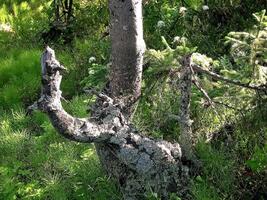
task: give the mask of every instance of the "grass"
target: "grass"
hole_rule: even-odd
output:
[[[40,89],[40,74],[39,59],[40,51],[34,49],[32,50],[28,50],[24,51],[20,50],[13,50],[9,52],[11,56],[6,57],[1,59],[0,64],[0,98],[1,106],[5,108],[12,108],[33,102],[37,97],[38,92]]]
[[[38,99],[40,88],[40,50],[31,48],[26,49],[22,48],[12,49],[1,47],[0,48],[6,51],[0,55],[0,158],[0,200],[27,199],[52,199],[56,200],[73,199],[100,199],[121,199],[120,193],[109,177],[106,177],[100,165],[94,146],[91,144],[82,144],[69,141],[57,134],[45,114],[38,112],[33,113],[33,116],[26,116],[25,107]],[[72,58],[71,54],[60,52],[59,57],[66,66],[70,66],[69,70],[65,76],[63,82],[63,94],[67,90],[67,96],[73,97],[64,104],[65,109],[70,113],[79,117],[83,117],[87,115],[86,111],[87,105],[92,100],[86,96],[72,96],[76,93],[76,89],[73,83],[75,76],[72,63]]]
[[[3,47],[2,51],[8,51],[2,56],[0,56],[0,97],[1,107],[7,109],[14,108],[18,106],[23,107],[29,105],[37,99],[40,91],[41,74],[40,57],[41,53],[40,49],[35,49],[31,48],[27,49],[21,48],[6,50]],[[69,69],[64,76],[62,83],[62,89],[65,97],[71,98],[75,94],[77,94],[78,89],[79,85],[73,83],[77,76],[77,71],[75,71],[73,65],[73,61],[71,53],[66,53],[62,51],[57,54],[59,54],[59,59]]]
[[[6,1],[0,0],[0,23],[10,22],[14,29],[14,33],[8,33],[0,32],[0,195],[0,200],[27,199],[79,199],[114,200],[122,198],[120,193],[110,178],[105,176],[98,160],[94,146],[90,144],[82,144],[69,141],[58,135],[44,113],[36,112],[31,117],[25,115],[25,107],[38,99],[40,88],[40,60],[41,48],[38,48],[40,31],[48,24],[46,16],[50,2],[28,0],[23,1],[13,0]],[[198,156],[203,163],[203,172],[192,181],[194,199],[201,200],[236,199],[240,198],[251,199],[256,194],[266,193],[266,140],[267,136],[266,101],[254,111],[239,119],[240,123],[235,124],[235,130],[230,136],[232,140],[229,146],[223,137],[214,145],[200,142],[196,147]],[[62,104],[68,112],[78,117],[87,116],[86,108],[94,99],[80,94],[81,86],[102,88],[106,78],[106,63],[109,56],[110,46],[108,40],[98,40],[100,33],[105,25],[98,25],[98,20],[93,23],[100,27],[95,30],[97,36],[93,34],[83,39],[75,39],[73,48],[56,46],[59,61],[69,70],[64,74],[62,85],[63,95],[68,101]],[[173,92],[173,88],[167,88],[158,83],[157,87],[158,93],[152,91],[146,98],[141,100],[135,118],[135,123],[141,130],[150,134],[155,137],[173,140],[178,138],[179,128],[176,121],[168,119],[167,113],[179,114],[179,92]],[[208,109],[197,110],[194,104],[198,97],[193,90],[192,113],[196,125],[200,127],[196,132],[205,134],[216,130],[223,125],[225,121],[234,121],[235,114],[222,107],[220,113],[226,119],[221,119]],[[199,46],[199,50],[212,55],[226,50],[218,43],[213,43],[219,36],[216,29],[209,29],[210,25],[205,27],[201,33],[192,35],[191,42]],[[154,29],[146,34],[146,39],[149,47],[162,46],[161,41],[156,39],[162,35],[154,32],[156,22],[165,14],[161,12],[155,12],[151,6],[151,12],[146,7],[145,27]],[[100,13],[92,11],[86,18],[83,13],[80,17],[82,21],[80,25],[91,27],[91,20],[96,20],[92,16]],[[87,59],[91,56],[96,57],[97,62],[92,64]],[[211,23],[203,19],[199,26]],[[157,199],[157,195],[152,194],[150,199]],[[185,31],[185,27],[177,26],[181,31]],[[210,92],[221,92],[217,89]],[[228,29],[232,29],[231,22]],[[107,18],[102,16],[101,21]],[[10,9],[16,14],[11,14]],[[173,199],[177,199],[174,195]]]
[[[222,149],[218,150],[211,146],[211,145],[201,142],[196,145],[197,154],[203,165],[203,168],[201,176],[197,176],[193,185],[193,192],[196,200],[221,199],[232,199],[231,194],[234,190],[234,185],[236,180],[235,177],[235,162],[233,158],[226,152]]]
[[[120,199],[120,194],[115,186],[109,178],[104,175],[98,159],[93,145],[71,142],[58,135],[48,120],[46,116],[38,112],[31,117],[25,115],[25,111],[19,107],[9,112],[2,112],[0,119],[0,191],[0,199],[6,200],[17,199],[97,199]],[[84,99],[76,97],[65,107],[72,112],[78,114],[77,107],[83,107],[85,111]]]
[[[1,103],[0,114],[0,200],[25,199],[95,199],[99,200],[110,199],[121,199],[121,195],[113,182],[103,173],[93,145],[76,143],[67,140],[58,135],[45,115],[37,111],[31,117],[26,115],[24,107],[38,98],[40,83],[40,76],[39,57],[41,52],[37,49],[14,49],[1,56],[0,67],[0,99]],[[236,191],[242,181],[246,182],[251,181],[258,186],[254,179],[240,180],[241,178],[234,173],[246,165],[245,161],[251,158],[253,161],[263,154],[261,152],[255,155],[252,147],[263,142],[267,138],[254,134],[250,134],[252,130],[263,135],[266,130],[265,109],[261,108],[261,112],[256,111],[249,116],[246,116],[246,120],[239,125],[233,136],[235,146],[228,150],[220,145],[213,145],[202,143],[197,144],[198,156],[203,164],[203,171],[193,182],[193,193],[196,200],[236,199],[237,195]],[[70,66],[68,74],[64,75],[63,92],[68,89],[70,98],[64,105],[65,109],[70,113],[78,117],[83,117],[87,115],[86,110],[87,104],[94,100],[84,95],[72,96],[77,92],[72,84],[75,80],[73,61],[69,54],[61,52],[58,56],[66,66]],[[149,106],[141,104],[139,109],[144,108],[135,119],[143,129],[147,123],[150,127],[155,123],[153,119],[156,115],[160,119],[164,118],[162,114],[164,108],[169,108],[173,103],[168,95],[163,98],[157,99],[154,110],[147,110]],[[163,131],[169,130],[165,127],[175,128],[174,124],[165,124],[154,129],[159,131],[153,135],[162,137]],[[180,130],[170,129],[170,133],[174,134]],[[246,196],[252,197],[251,191]],[[260,181],[264,189],[264,182]],[[242,159],[237,159],[239,154]],[[261,157],[261,162],[266,162]]]

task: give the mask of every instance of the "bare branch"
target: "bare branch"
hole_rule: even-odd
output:
[[[197,79],[197,78],[194,71],[192,67],[192,64],[189,66],[192,74],[192,81],[193,83],[204,96],[207,100],[208,102],[208,106],[213,106],[213,103],[207,92],[202,88],[198,80]]]
[[[95,142],[101,162],[106,164],[102,166],[117,180],[122,191],[125,199],[138,199],[139,195],[145,193],[148,185],[163,198],[167,199],[170,192],[175,192],[185,199],[190,199],[189,186],[189,180],[192,167],[199,168],[187,155],[186,150],[177,143],[172,143],[162,140],[157,140],[141,135],[132,125],[128,123],[128,119],[124,117],[121,111],[122,109],[120,105],[116,105],[112,99],[103,93],[99,94],[92,90],[98,97],[93,108],[93,116],[89,119],[84,119],[73,117],[65,111],[61,104],[61,96],[60,85],[62,77],[60,71],[64,69],[56,59],[54,51],[48,46],[42,56],[42,93],[41,97],[32,108],[37,107],[48,115],[53,125],[61,135],[72,140],[86,143]],[[190,118],[185,117],[187,121],[182,122],[186,127],[190,127]],[[189,116],[188,104],[186,106],[186,116]],[[183,158],[188,162],[183,162]]]
[[[203,73],[210,76],[215,79],[218,80],[219,80],[236,85],[242,87],[258,91],[265,92],[266,94],[267,90],[267,86],[265,85],[261,85],[249,84],[243,83],[237,80],[235,80],[229,79],[215,73],[200,67],[201,66],[195,65],[197,64],[192,64],[192,68],[197,72]]]
[[[41,98],[32,106],[28,108],[32,110],[37,107],[44,112],[47,113],[52,123],[57,130],[61,134],[65,137],[69,139],[81,142],[99,142],[104,141],[111,137],[112,131],[108,125],[100,125],[95,121],[91,119],[83,119],[74,117],[67,113],[62,106],[61,101],[62,96],[61,95],[60,86],[62,77],[59,71],[66,70],[56,59],[54,50],[48,47],[47,46],[41,58],[42,72],[42,91]]]

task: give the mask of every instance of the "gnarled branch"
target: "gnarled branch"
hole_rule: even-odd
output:
[[[62,77],[60,72],[65,69],[56,59],[54,50],[48,47],[47,46],[41,58],[42,74],[42,89],[41,98],[34,104],[42,111],[47,113],[53,125],[57,130],[61,134],[65,137],[69,139],[81,142],[99,142],[104,141],[111,137],[111,134],[114,132],[108,124],[103,125],[99,125],[97,121],[90,119],[82,118],[84,119],[74,117],[68,114],[64,109],[61,103],[61,95],[60,86]]]
[[[113,100],[104,94],[98,94],[98,100],[94,106],[94,115],[90,118],[77,118],[72,116],[65,111],[61,104],[61,96],[60,85],[62,77],[60,73],[65,69],[56,59],[54,51],[47,46],[42,56],[42,92],[41,97],[35,105],[42,111],[47,113],[54,127],[65,137],[75,141],[89,143],[94,142],[109,149],[112,155],[106,156],[102,162],[106,162],[110,165],[103,165],[113,169],[106,169],[118,182],[123,193],[125,199],[143,199],[146,192],[153,191],[157,193],[163,198],[167,198],[171,192],[175,192],[184,199],[190,199],[189,187],[190,167],[189,159],[182,156],[183,151],[178,143],[172,143],[162,140],[155,140],[142,135],[132,126],[122,114],[120,105],[114,105]],[[103,148],[99,148],[97,152],[101,155],[106,154]],[[182,158],[187,159],[185,164]]]

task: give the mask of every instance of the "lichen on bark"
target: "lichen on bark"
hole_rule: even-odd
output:
[[[56,59],[54,52],[51,48],[47,47],[42,57],[42,66],[45,67],[45,74],[42,74],[42,92],[41,97],[37,102],[37,107],[48,115],[53,125],[61,135],[69,139],[80,142],[89,143],[95,143],[98,148],[97,150],[100,157],[101,162],[106,171],[110,175],[117,181],[125,199],[142,199],[150,191],[156,192],[164,199],[168,199],[170,192],[174,192],[185,199],[190,199],[189,189],[190,167],[182,161],[183,151],[178,143],[172,143],[162,140],[157,140],[142,135],[130,122],[127,117],[124,117],[121,106],[115,103],[113,99],[104,94],[99,94],[93,110],[94,114],[91,118],[77,118],[70,115],[65,111],[61,104],[61,98],[60,83],[62,78],[61,71],[64,69]]]

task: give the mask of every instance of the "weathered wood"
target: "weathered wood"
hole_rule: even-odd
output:
[[[110,70],[109,87],[105,88],[106,94],[100,94],[95,104],[92,108],[92,117],[87,119],[82,119],[73,117],[64,111],[60,101],[61,99],[60,82],[62,77],[60,72],[63,68],[55,57],[54,51],[48,47],[42,57],[42,95],[37,104],[40,109],[47,113],[54,127],[65,137],[80,142],[85,142],[89,143],[94,142],[101,162],[103,167],[110,176],[116,180],[122,192],[124,199],[131,200],[145,199],[145,195],[150,192],[156,192],[163,199],[168,199],[171,192],[175,193],[183,199],[190,199],[189,187],[190,169],[190,164],[179,144],[160,140],[156,140],[144,136],[137,131],[129,121],[135,109],[135,104],[141,93],[142,70],[143,56],[145,45],[143,38],[142,11],[142,0],[125,0],[127,1],[109,0],[110,16],[111,58],[112,64]]]
[[[37,103],[38,108],[44,112],[47,113],[54,127],[65,137],[75,141],[89,143],[93,142],[97,144],[101,162],[106,170],[118,183],[125,199],[144,199],[146,194],[152,191],[158,193],[162,199],[168,199],[171,192],[175,193],[184,199],[190,199],[189,186],[189,174],[190,166],[188,166],[182,161],[183,151],[178,143],[172,143],[161,140],[155,140],[142,135],[129,123],[128,118],[124,117],[120,106],[114,102],[111,98],[104,94],[100,94],[94,108],[94,113],[93,117],[86,119],[76,118],[68,114],[61,105],[61,97],[60,84],[62,77],[60,72],[64,69],[56,59],[54,51],[47,46],[42,58],[42,66],[43,70],[42,77],[42,92],[41,97]]]
[[[180,99],[180,114],[179,118],[180,128],[180,132],[179,141],[183,148],[184,152],[184,156],[190,159],[194,158],[193,157],[193,139],[191,126],[192,124],[192,120],[190,120],[190,108],[191,94],[192,78],[191,63],[192,65],[191,59],[191,55],[188,55],[182,60],[181,67],[179,83],[178,88],[179,86],[181,94]]]
[[[66,69],[56,60],[54,50],[46,46],[46,49],[42,56],[41,60],[42,72],[42,91],[41,98],[37,101],[37,105],[40,110],[47,113],[51,120],[55,128],[65,137],[76,141],[83,142],[90,142],[103,141],[107,140],[108,135],[104,133],[110,128],[104,125],[100,125],[94,120],[75,118],[69,115],[63,108],[61,104],[61,96],[60,85],[62,77],[60,71]]]

